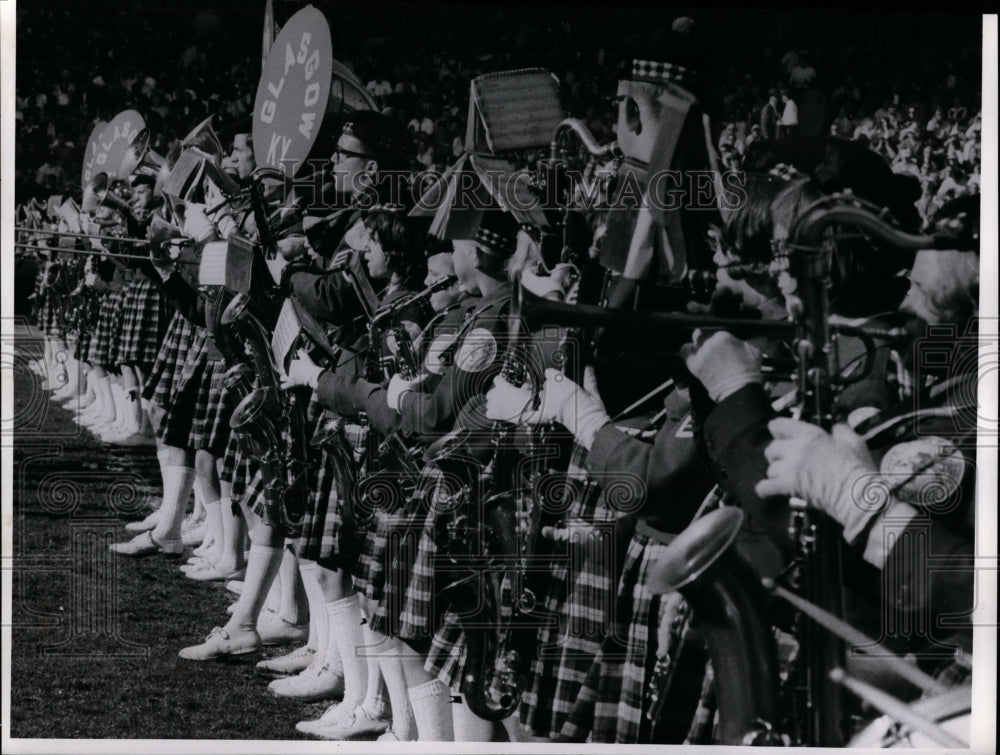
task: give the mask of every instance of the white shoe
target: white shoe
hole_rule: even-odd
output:
[[[257,622],[257,630],[261,637],[263,644],[267,646],[290,644],[295,644],[305,641],[308,636],[308,623],[294,625],[275,614],[269,614],[263,611]]]
[[[311,702],[335,698],[343,696],[344,686],[344,680],[342,674],[334,672],[327,664],[320,665],[313,664],[298,675],[273,680],[268,686],[269,691],[276,696]]]
[[[235,580],[235,579],[227,582],[225,586],[228,591],[236,595],[241,595],[243,590],[243,586],[244,584],[242,580]]]
[[[179,651],[179,656],[188,660],[202,661],[231,656],[255,653],[261,649],[260,637],[254,629],[246,630],[232,636],[225,628],[215,627],[202,644],[185,648]]]
[[[301,733],[318,735],[318,732],[340,721],[340,719],[349,716],[353,711],[353,706],[340,702],[332,705],[317,719],[300,721],[296,723],[295,729]]]
[[[342,741],[373,734],[382,734],[388,730],[391,722],[387,717],[372,718],[362,706],[358,706],[348,715],[329,725],[317,728],[313,735],[327,740]]]
[[[182,541],[185,546],[197,546],[202,544],[206,538],[207,527],[203,522],[202,524],[194,526],[186,530],[182,529]]]
[[[159,508],[149,514],[142,520],[138,522],[132,522],[125,525],[125,531],[132,533],[139,533],[155,529],[159,521],[160,515]]]
[[[316,657],[316,649],[306,646],[301,646],[284,655],[258,662],[256,666],[257,670],[263,673],[270,673],[286,675],[299,674],[304,671],[312,664]]]
[[[147,531],[126,542],[110,545],[110,550],[121,555],[132,557],[144,557],[162,553],[164,555],[171,558],[176,558],[182,555],[183,547],[179,540],[166,541],[161,543],[154,540],[151,531]]]

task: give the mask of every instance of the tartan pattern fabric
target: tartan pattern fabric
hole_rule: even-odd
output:
[[[43,289],[39,296],[40,301],[37,312],[37,324],[46,336],[63,338],[65,330],[65,303],[63,299],[55,289]]]
[[[636,533],[629,545],[615,600],[616,616],[611,630],[606,636],[582,687],[579,699],[566,720],[559,737],[560,741],[584,742],[589,732],[590,741],[597,743],[633,744],[638,742],[642,732],[645,685],[651,652],[649,644],[651,621],[657,616],[659,600],[645,589],[646,572],[655,554],[659,554],[665,546],[653,543],[643,535]]]
[[[681,83],[688,82],[692,76],[692,71],[682,66],[665,62],[634,59],[631,78],[637,80],[666,80]]]
[[[99,309],[98,322],[91,341],[88,361],[95,365],[106,366],[114,366],[111,353],[116,341],[117,335],[120,330],[122,311],[123,290],[109,292],[103,299]]]
[[[381,511],[377,511],[372,526],[364,536],[353,578],[354,589],[376,603],[380,601],[384,593],[385,576],[386,572],[385,563],[389,543],[386,520],[388,515]]]
[[[92,339],[92,331],[88,329],[79,333],[74,347],[73,358],[79,361],[85,361],[89,352],[89,346]]]
[[[219,472],[220,481],[232,485],[237,469],[240,463],[240,455],[239,444],[236,438],[231,432],[227,441]]]
[[[183,448],[191,448],[192,431],[196,418],[207,411],[207,403],[201,395],[201,385],[206,363],[206,346],[207,330],[195,325],[195,334],[187,351],[182,355],[183,361],[176,376],[173,388],[173,394],[164,417],[157,431],[157,436],[167,445]]]
[[[449,610],[443,616],[440,624],[431,641],[431,645],[423,668],[450,688],[454,694],[460,692],[461,676],[465,664],[466,648],[464,633],[457,614]]]
[[[184,317],[179,311],[175,311],[171,319],[154,363],[149,373],[145,378],[143,397],[164,409],[169,407],[178,374],[195,336],[196,326]]]
[[[223,360],[207,360],[200,376],[195,412],[189,437],[189,448],[207,451],[217,457],[224,454],[229,434],[229,419],[232,413],[232,408],[226,400],[223,380],[226,368]]]
[[[355,546],[359,545],[351,532],[346,532],[340,509],[345,495],[349,495],[355,485],[352,454],[342,435],[338,434],[322,447],[322,452],[306,509],[302,532],[296,542],[296,551],[299,557],[344,569],[353,574],[356,566]],[[343,538],[349,538],[350,542],[341,543]]]
[[[393,570],[393,575],[386,587],[385,599],[390,633],[393,628],[401,639],[420,641],[432,637],[439,626],[441,613],[444,607],[437,599],[438,582],[436,569],[437,549],[435,538],[435,529],[440,517],[451,516],[433,505],[441,473],[436,467],[428,466],[423,469],[422,486],[427,485],[426,499],[431,505],[423,504],[423,499],[415,497],[411,504],[417,504],[411,509],[413,517],[410,525],[413,538],[419,527],[419,535],[412,565],[407,573],[403,564]],[[399,588],[405,582],[404,592],[399,596]],[[398,617],[394,615],[394,609],[398,610]],[[401,578],[397,585],[397,575]]]
[[[119,363],[125,365],[137,365],[144,373],[150,370],[156,360],[168,322],[169,312],[168,304],[151,281],[143,279],[133,283],[130,289],[131,295],[128,299],[123,311],[121,350],[119,354]]]
[[[125,323],[126,318],[135,306],[135,300],[137,281],[133,281],[126,286],[121,300],[116,329],[112,335],[112,343],[109,353],[109,364],[115,366],[123,364],[122,358],[125,352],[125,346],[128,339]]]
[[[613,618],[612,607],[617,579],[614,546],[615,515],[604,505],[604,497],[584,488],[567,509],[567,520],[578,519],[597,527],[597,536],[579,538],[570,533],[570,543],[553,554],[551,583],[544,599],[543,615],[559,619],[540,629],[538,641],[539,652],[531,667],[531,675],[521,700],[520,722],[534,736],[556,737],[579,695],[580,689],[598,652],[609,621]],[[566,474],[570,480],[585,480],[586,449],[575,443]]]
[[[434,465],[427,465],[422,470],[415,493],[401,510],[384,518],[387,546],[384,555],[385,575],[381,598],[372,618],[372,629],[387,635],[404,637],[412,640],[429,637],[435,626],[416,612],[416,605],[425,606],[433,593],[434,579],[433,561],[427,559],[427,549],[432,547],[432,542],[423,543],[425,531],[428,538],[433,534],[433,522],[427,502],[431,500],[440,472]],[[403,615],[411,587],[414,591],[404,635]],[[426,553],[423,562],[419,557],[422,547]],[[417,626],[422,628],[423,634],[414,633]]]

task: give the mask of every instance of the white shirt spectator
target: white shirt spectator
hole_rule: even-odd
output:
[[[781,124],[785,126],[794,126],[798,125],[798,112],[796,104],[792,99],[788,99],[785,103],[785,105],[781,120]]]

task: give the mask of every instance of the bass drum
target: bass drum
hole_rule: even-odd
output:
[[[912,711],[932,721],[951,734],[968,743],[971,737],[971,686],[963,686],[939,695],[918,700],[910,706]],[[850,741],[848,747],[883,748],[942,748],[942,744],[925,734],[899,723],[890,716],[882,716],[874,721]]]

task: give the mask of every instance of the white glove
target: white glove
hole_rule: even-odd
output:
[[[289,261],[296,259],[308,253],[309,249],[307,240],[304,235],[293,235],[280,239],[277,243],[278,252],[280,256]]]
[[[494,380],[493,387],[486,393],[486,415],[488,419],[519,424],[523,423],[525,416],[529,411],[533,396],[532,391],[527,388],[514,386],[501,376],[497,376]]]
[[[414,390],[417,385],[425,379],[426,375],[422,375],[412,380],[407,380],[403,378],[397,373],[390,380],[386,397],[387,405],[393,410],[397,412],[400,410],[400,403],[403,395],[407,392]]]
[[[600,398],[590,393],[558,371],[550,367],[546,371],[546,381],[541,396],[541,406],[539,410],[526,416],[523,421],[531,425],[552,421],[559,422],[571,432],[579,443],[589,450],[597,433],[610,419]]]
[[[324,372],[323,368],[314,363],[306,351],[300,350],[295,358],[290,362],[287,374],[281,381],[281,388],[286,389],[304,385],[316,389],[320,375]]]
[[[724,331],[715,333],[695,349],[694,353],[685,359],[689,372],[702,383],[712,400],[718,403],[745,386],[754,383],[762,383],[761,354],[756,348]],[[694,340],[697,345],[699,332],[695,331]]]
[[[204,205],[190,202],[186,204],[185,213],[185,218],[182,230],[185,235],[197,242],[205,241],[215,233],[215,227],[205,213],[205,209]]]
[[[771,420],[768,427],[774,439],[764,451],[769,464],[767,478],[757,483],[755,490],[762,497],[790,495],[802,498],[809,505],[825,512],[844,527],[844,539],[853,543],[874,516],[878,515],[891,498],[888,484],[882,479],[863,439],[844,424],[835,425],[832,435],[816,425],[785,418]]]

